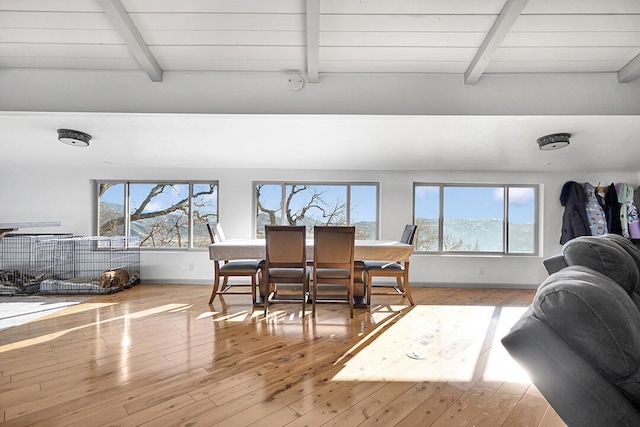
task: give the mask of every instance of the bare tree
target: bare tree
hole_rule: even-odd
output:
[[[148,193],[143,200],[129,216],[132,225],[137,221],[154,220],[151,225],[146,226],[146,235],[140,244],[144,246],[164,246],[172,243],[173,239],[177,238],[178,246],[182,245],[183,227],[188,227],[189,198],[188,196],[162,209],[145,212],[145,209],[151,205],[155,198],[162,194],[166,188],[173,188],[173,184],[156,184]],[[106,211],[101,217],[107,219],[100,226],[100,235],[106,235],[121,234],[125,221],[126,215]],[[197,200],[201,196],[213,194],[216,188],[215,184],[210,184],[205,189],[192,193],[192,200]],[[215,213],[209,214],[202,213],[202,210],[194,210],[194,221],[208,222]],[[107,190],[119,183],[102,183],[99,187],[99,196],[102,197]],[[204,203],[195,202],[194,207],[204,207]]]
[[[324,196],[325,192],[318,189],[317,187],[297,184],[289,186],[284,203],[284,217],[286,224],[295,225],[305,223],[305,220],[314,219],[318,222],[327,225],[333,224],[338,225],[346,223],[346,217],[347,207],[344,201],[337,200],[329,202],[325,200]],[[278,224],[278,220],[283,207],[271,208],[265,205],[265,201],[263,197],[263,185],[256,185],[256,209],[257,218],[261,213],[267,215],[268,219],[268,224],[274,225]],[[256,230],[257,235],[261,235],[262,230]]]
[[[277,225],[277,214],[282,208],[273,209],[269,209],[263,205],[262,200],[261,193],[263,185],[257,185],[256,190],[257,207],[258,211],[267,214],[269,218],[269,225]]]
[[[416,218],[416,224],[418,227],[414,241],[416,250],[421,251],[438,251],[439,233],[439,227],[436,219]],[[479,244],[476,240],[475,246],[471,247],[460,238],[456,239],[450,235],[445,234],[443,237],[443,247],[446,251],[479,250]]]
[[[290,191],[287,195],[285,201],[285,217],[289,225],[296,225],[302,222],[314,211],[319,211],[323,223],[328,224],[345,224],[346,203],[338,200],[333,204],[327,203],[323,198],[324,192],[315,190],[317,188],[304,185],[292,185]],[[262,184],[256,187],[258,213],[262,212],[269,217],[269,224],[274,225],[278,223],[277,219],[282,207],[271,209],[265,206],[262,199]],[[307,198],[296,208],[294,202],[296,196],[306,196]]]

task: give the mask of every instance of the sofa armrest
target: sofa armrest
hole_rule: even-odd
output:
[[[568,266],[565,258],[563,254],[558,254],[543,260],[543,264],[549,275],[554,273]]]
[[[568,426],[602,426],[606,425],[627,426],[640,426],[640,413],[625,397],[618,388],[608,381],[577,353],[558,335],[535,316],[531,307],[516,323],[508,334],[502,338],[502,343],[510,354],[531,375],[531,380]]]

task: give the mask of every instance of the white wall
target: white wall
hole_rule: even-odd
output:
[[[433,286],[458,285],[509,287],[536,287],[546,276],[541,260],[558,252],[563,208],[558,199],[563,184],[569,180],[607,184],[614,182],[625,182],[636,186],[639,180],[636,173],[599,172],[576,174],[552,173],[505,173],[471,172],[385,171],[301,170],[161,169],[147,168],[127,169],[105,168],[62,170],[53,165],[45,170],[26,170],[6,165],[0,171],[0,222],[43,221],[61,221],[62,227],[22,230],[26,232],[68,232],[78,235],[92,235],[94,212],[91,179],[154,180],[219,180],[219,215],[228,238],[252,238],[253,210],[253,182],[265,180],[380,181],[381,194],[381,239],[398,239],[404,225],[412,221],[412,182],[491,183],[540,184],[540,238],[541,250],[540,256],[515,256],[415,255],[411,265],[410,278],[413,283]],[[141,275],[144,282],[210,283],[213,267],[205,250],[185,251],[143,251],[141,258]],[[478,266],[484,266],[484,275],[478,275]]]

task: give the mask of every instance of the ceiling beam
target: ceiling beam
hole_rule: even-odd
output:
[[[619,83],[627,83],[632,81],[640,77],[640,54],[639,54],[622,68],[621,68],[617,74],[617,79]]]
[[[141,67],[153,82],[162,82],[163,71],[143,39],[139,31],[129,16],[120,0],[99,0],[103,7],[107,15],[127,44],[129,49]]]
[[[522,11],[528,2],[528,0],[507,0],[505,4],[469,66],[464,75],[464,80],[465,84],[476,84],[498,48],[520,15]]]
[[[320,16],[319,0],[306,0],[306,28],[307,60],[307,78],[310,83],[317,83],[319,79],[319,14]]]

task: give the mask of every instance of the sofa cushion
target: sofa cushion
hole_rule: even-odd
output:
[[[570,266],[575,265],[579,265],[587,267],[596,271],[612,279],[621,286],[629,295],[636,290],[640,281],[640,272],[637,263],[627,250],[623,249],[620,242],[612,241],[610,235],[604,236],[583,236],[572,240],[566,243],[563,247],[563,252],[566,263]]]
[[[628,239],[620,235],[614,234],[607,234],[606,237],[611,241],[617,244],[631,256],[640,271],[640,249],[636,246]]]
[[[598,272],[583,266],[570,266],[546,278],[539,288],[534,300],[533,307],[536,316],[547,324],[584,358],[590,361],[601,374],[627,394],[636,407],[640,406],[640,313],[625,290],[610,278]]]

